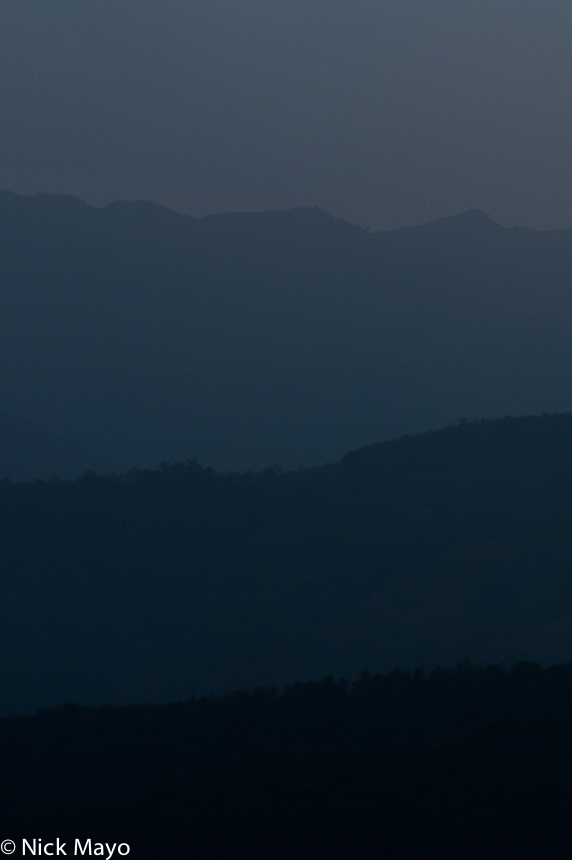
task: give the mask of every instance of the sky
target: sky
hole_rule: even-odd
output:
[[[547,229],[572,227],[572,4],[567,0],[275,0],[1,0],[0,15],[0,187],[26,194],[41,192],[73,194],[98,207],[116,199],[150,199],[196,217],[219,212],[318,206],[337,216],[374,229],[391,229],[425,222],[478,207],[503,224]]]

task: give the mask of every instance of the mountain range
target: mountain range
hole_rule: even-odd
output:
[[[197,457],[200,463],[224,471],[318,465],[336,460],[349,450],[408,433],[416,433],[466,418],[563,412],[571,408],[572,231],[504,228],[476,209],[420,227],[373,233],[316,209],[224,214],[195,219],[147,202],[116,202],[97,210],[72,197],[45,195],[23,197],[4,190],[0,197],[0,407],[8,423],[35,427],[44,441],[0,460],[1,473],[16,480],[146,467]]]

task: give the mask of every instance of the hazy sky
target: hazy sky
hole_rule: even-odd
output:
[[[216,0],[0,0],[0,186],[22,193],[69,192],[99,206],[116,198],[148,198],[196,216],[214,212],[316,205],[364,226],[391,228],[423,222],[477,206],[501,222],[544,228],[572,226],[572,6],[568,0]]]

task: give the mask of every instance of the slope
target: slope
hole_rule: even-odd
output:
[[[269,469],[260,473],[220,475],[191,462],[108,477],[89,475],[77,480],[0,485],[0,548],[3,572],[0,617],[0,646],[3,658],[2,708],[18,710],[77,701],[85,704],[166,701],[199,694],[333,675],[357,676],[364,668],[376,671],[472,661],[533,660],[552,663],[571,660],[572,562],[572,414],[467,423],[354,451],[335,465],[284,473]]]

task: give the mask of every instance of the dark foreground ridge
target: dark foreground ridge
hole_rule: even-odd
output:
[[[479,662],[534,660],[544,665],[572,660],[572,414],[472,422],[348,453],[339,464],[283,473],[273,469],[251,474],[219,474],[191,462],[103,477],[91,473],[74,481],[39,481],[29,484],[0,483],[0,557],[2,561],[0,641],[4,673],[0,693],[2,712],[27,712],[72,701],[87,705],[163,702],[320,677],[356,677],[365,666],[371,671],[454,665],[466,658]]]
[[[22,838],[65,843],[68,856],[77,841],[125,846],[134,860],[223,860],[311,860],[492,860],[565,860],[572,846],[572,664],[543,669],[532,663],[519,663],[509,670],[497,665],[479,667],[466,663],[455,669],[381,675],[364,674],[354,684],[331,679],[291,685],[281,692],[266,688],[168,705],[89,709],[71,705],[29,716],[0,720],[0,832],[15,842],[19,858]]]

